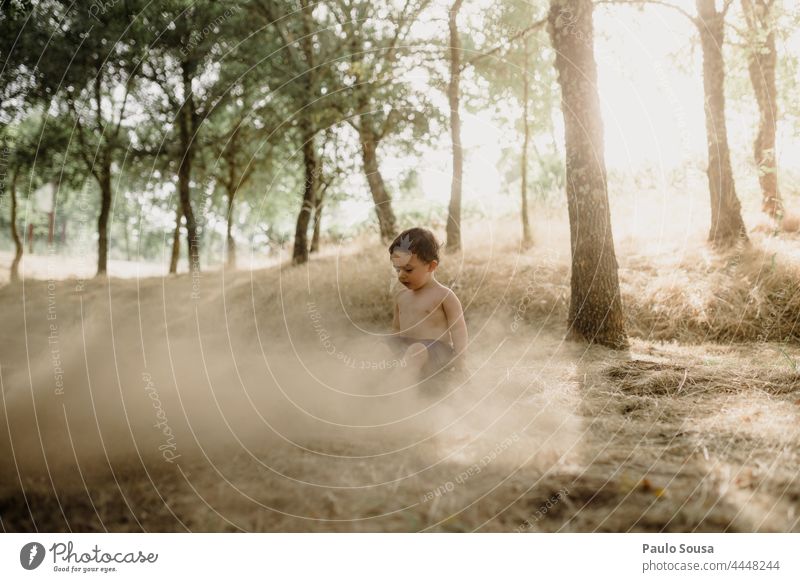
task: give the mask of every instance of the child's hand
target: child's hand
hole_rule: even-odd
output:
[[[452,369],[456,372],[460,373],[464,373],[468,372],[468,369],[466,359],[464,356],[459,356],[453,360],[453,364]]]

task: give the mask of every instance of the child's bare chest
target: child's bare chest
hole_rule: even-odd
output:
[[[397,299],[399,311],[399,315],[401,328],[406,329],[416,325],[419,330],[440,330],[447,329],[446,318],[442,304],[444,298],[439,294],[432,294],[422,297],[416,297],[408,293],[402,295]]]

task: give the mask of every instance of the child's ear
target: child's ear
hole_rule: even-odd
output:
[[[431,272],[435,271],[438,266],[438,261],[436,260],[432,260],[429,265],[429,271]]]

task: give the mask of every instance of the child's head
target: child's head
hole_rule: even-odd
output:
[[[391,259],[398,275],[398,280],[406,287],[413,290],[418,289],[429,281],[439,262],[439,244],[432,232],[426,229],[415,227],[404,231],[393,241],[389,248]]]

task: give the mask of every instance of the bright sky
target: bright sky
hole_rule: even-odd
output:
[[[690,48],[697,32],[686,18],[668,9],[653,9],[638,11],[610,7],[596,10],[595,26],[598,33],[595,51],[605,127],[607,166],[623,168],[649,162],[666,166],[673,166],[685,160],[705,155],[705,141],[700,47]],[[675,54],[683,66],[684,71],[676,67]]]

